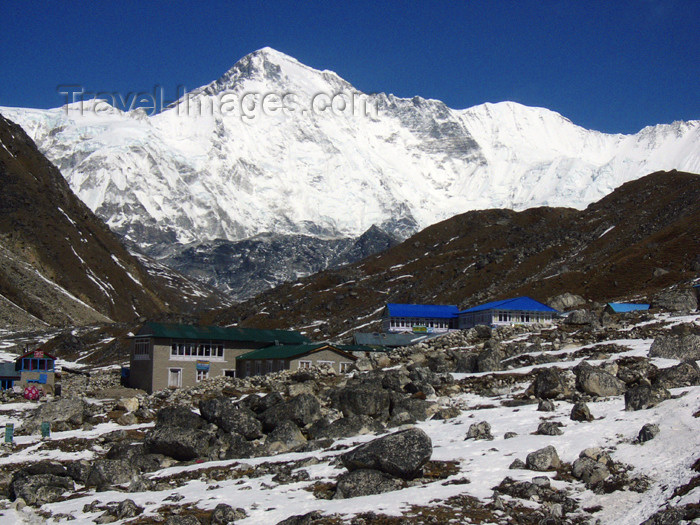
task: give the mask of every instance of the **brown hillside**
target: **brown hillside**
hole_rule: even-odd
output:
[[[700,250],[700,176],[672,171],[655,173],[622,186],[605,198],[582,211],[563,208],[535,208],[520,212],[505,210],[489,210],[468,212],[427,228],[393,249],[338,270],[323,272],[267,292],[248,302],[205,316],[204,322],[230,323],[239,321],[246,326],[304,327],[323,320],[308,332],[315,337],[336,336],[378,318],[378,309],[387,302],[456,304],[463,307],[510,296],[527,294],[542,301],[567,291],[598,301],[646,296],[662,288],[697,275]]]
[[[174,272],[159,278],[151,277],[140,263],[128,253],[119,240],[72,192],[58,170],[39,152],[34,143],[19,126],[0,116],[0,327],[28,328],[49,325],[75,325],[110,321],[128,321],[141,316],[152,316],[179,309],[186,298],[177,293],[177,289],[184,287],[184,281],[173,287]]]

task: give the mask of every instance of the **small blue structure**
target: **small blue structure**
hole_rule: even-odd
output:
[[[520,324],[545,323],[551,323],[553,318],[558,312],[554,309],[529,297],[519,297],[490,302],[459,312],[459,329],[466,329],[479,325],[498,326]]]
[[[385,308],[382,317],[382,324],[384,332],[399,332],[432,333],[446,332],[450,329],[456,328],[456,324],[459,308],[454,305],[428,305],[388,303]]]
[[[650,304],[636,303],[611,303],[606,304],[605,310],[609,313],[622,313],[636,311],[644,311],[650,308]]]

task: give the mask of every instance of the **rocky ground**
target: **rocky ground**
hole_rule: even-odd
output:
[[[23,523],[166,523],[170,524],[269,523],[303,524],[370,523],[607,523],[652,524],[691,523],[700,517],[700,314],[659,313],[601,317],[579,310],[558,325],[492,330],[484,327],[452,333],[427,343],[359,359],[353,374],[340,376],[329,370],[294,371],[246,379],[212,378],[193,388],[148,394],[119,387],[118,371],[107,369],[63,373],[63,398],[31,402],[3,393],[0,426],[12,421],[17,428],[14,445],[5,445],[0,456],[0,521]],[[52,421],[52,438],[42,440],[38,434],[41,421]]]

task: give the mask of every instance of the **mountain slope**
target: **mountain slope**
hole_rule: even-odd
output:
[[[180,309],[188,293],[207,297],[200,286],[179,293],[161,278],[152,278],[138,261],[125,250],[117,236],[74,195],[58,170],[37,150],[36,146],[19,126],[0,116],[0,303],[0,328],[34,328],[49,325],[72,325],[131,320],[140,316],[150,316]],[[186,280],[180,276],[177,286],[184,288]]]
[[[375,224],[391,234],[405,236],[451,216],[473,209],[501,208],[522,209],[539,205],[584,207],[623,183],[662,168],[700,172],[700,124],[696,121],[653,126],[635,135],[610,135],[583,129],[552,111],[505,102],[455,111],[437,100],[401,99],[388,94],[363,95],[333,72],[315,70],[267,47],[243,58],[218,80],[196,90],[162,113],[148,117],[141,111],[126,113],[105,104],[87,104],[81,113],[77,104],[52,110],[1,109],[7,115],[21,124],[45,154],[59,167],[78,196],[116,231],[144,247],[166,242],[190,243],[217,239],[238,240],[267,232],[333,237],[356,237]],[[264,109],[262,94],[293,95],[295,111]],[[311,109],[331,100],[321,97],[341,93],[358,101],[346,111]]]
[[[315,338],[345,335],[359,327],[373,328],[383,305],[389,302],[457,304],[463,307],[510,296],[529,295],[542,301],[564,292],[576,293],[595,301],[644,297],[660,289],[697,276],[700,269],[700,175],[676,172],[659,172],[621,186],[608,196],[582,210],[540,207],[518,212],[507,210],[472,211],[429,227],[395,247],[347,267],[318,274],[264,293],[252,300],[217,313],[207,315],[206,322],[232,323],[240,320],[246,326],[274,325],[312,330]]]

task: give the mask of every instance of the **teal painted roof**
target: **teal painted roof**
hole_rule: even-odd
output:
[[[387,352],[391,349],[383,346],[373,346],[356,344],[354,345],[335,345],[335,347],[341,350],[348,352]]]
[[[635,303],[607,303],[610,308],[616,313],[621,313],[625,312],[638,311],[648,310],[651,306],[649,304]]]
[[[142,337],[148,336],[160,338],[229,341],[239,341],[274,344],[276,342],[282,345],[298,345],[308,343],[308,339],[298,332],[283,330],[267,330],[235,327],[201,326],[167,323],[148,322],[144,324],[137,336]]]
[[[325,343],[310,343],[312,344],[289,345],[274,345],[249,352],[235,358],[238,360],[257,359],[284,359],[291,358],[306,354],[318,349],[325,347],[335,348]]]
[[[20,372],[16,370],[16,362],[4,362],[0,364],[0,377],[20,377]]]

